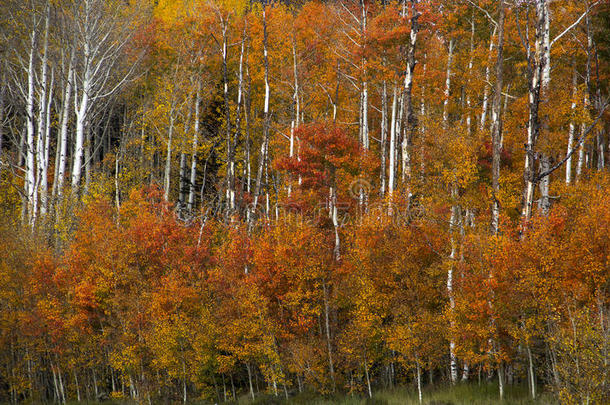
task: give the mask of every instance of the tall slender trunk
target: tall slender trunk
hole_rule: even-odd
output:
[[[164,200],[167,201],[169,200],[169,196],[171,183],[171,165],[172,149],[172,145],[174,126],[175,117],[174,116],[174,109],[173,104],[170,109],[169,116],[170,114],[169,120],[168,137],[167,144],[165,165],[164,180]]]
[[[268,44],[268,38],[266,16],[266,4],[264,4],[262,16],[263,18],[263,45],[264,67],[265,96],[264,100],[263,133],[263,141],[261,147],[261,153],[259,157],[259,163],[253,204],[252,208],[253,212],[250,219],[253,220],[261,191],[263,170],[266,166],[268,150],[269,136],[269,112],[270,92],[269,77]]]
[[[533,360],[531,350],[529,345],[527,345],[528,365],[528,375],[530,390],[530,392],[532,399],[536,400],[536,387],[535,376]]]
[[[46,113],[46,119],[43,143],[43,163],[40,177],[41,177],[40,187],[41,199],[41,214],[46,215],[48,211],[48,178],[49,156],[50,150],[51,128],[51,106],[53,98],[54,80],[54,71],[51,69],[51,80],[47,98]]]
[[[523,194],[522,220],[525,224],[531,219],[536,179],[536,170],[535,166],[536,148],[540,132],[539,106],[543,92],[543,81],[547,63],[545,45],[546,41],[545,36],[549,33],[545,31],[547,16],[546,0],[536,0],[536,43],[535,52],[530,58],[528,62],[529,88],[529,115],[527,131],[527,140],[525,147],[524,189]]]
[[[248,373],[249,389],[252,400],[256,399],[255,398],[252,380],[252,376],[251,367],[249,362],[246,362],[247,371]]]
[[[443,129],[446,130],[448,129],[448,118],[449,120],[448,111],[449,102],[450,100],[451,84],[452,68],[453,54],[455,43],[455,39],[451,38],[448,45],[448,53],[446,71],[446,76],[444,93],[443,112]]]
[[[328,356],[330,377],[331,377],[332,387],[333,392],[336,391],[336,386],[333,361],[331,341],[330,323],[329,318],[329,304],[328,289],[325,280],[322,284],[323,290],[324,307],[325,315],[325,329],[327,345]]]
[[[30,35],[30,49],[27,76],[28,76],[28,89],[26,99],[26,125],[27,129],[26,152],[26,179],[24,184],[25,192],[27,199],[26,203],[28,218],[31,224],[35,223],[36,213],[34,209],[35,189],[36,180],[35,167],[35,140],[34,117],[34,54],[36,50],[36,31],[34,28]]]
[[[365,376],[367,384],[367,390],[369,398],[372,398],[372,391],[369,373],[367,356],[366,355],[366,349],[365,351],[364,362],[364,366]]]
[[[574,121],[574,117],[572,117],[570,121],[569,128],[568,139],[567,154],[568,158],[565,164],[565,181],[568,186],[572,182],[572,153],[574,141],[575,137],[576,125]],[[575,62],[573,62],[572,87],[572,95],[571,112],[574,116],[577,104],[576,100],[577,88],[577,72]]]
[[[457,258],[458,246],[457,238],[460,218],[461,216],[460,208],[457,202],[458,195],[457,184],[453,183],[451,187],[451,194],[452,202],[451,215],[449,224],[450,230],[450,238],[451,250],[449,258],[450,262],[447,277],[447,282],[446,286],[449,299],[450,323],[450,328],[453,329],[454,322],[453,318],[453,314],[455,306],[454,289],[453,281],[454,275],[454,269]],[[450,336],[449,340],[450,368],[450,377],[452,384],[456,384],[458,377],[458,367],[456,353],[456,344],[453,336]]]
[[[405,195],[410,203],[411,193],[411,150],[412,139],[416,129],[417,123],[412,101],[412,91],[414,75],[414,71],[416,64],[415,53],[419,28],[418,21],[420,14],[416,7],[418,0],[411,0],[411,28],[409,40],[409,47],[407,52],[406,65],[406,71],[404,85],[404,92],[403,96],[404,104],[405,124],[402,142],[402,181],[404,185]]]
[[[80,183],[84,151],[85,133],[88,115],[90,97],[92,82],[92,75],[90,63],[90,38],[87,37],[84,39],[83,50],[84,74],[80,90],[75,79],[75,105],[79,106],[75,108],[76,118],[76,134],[73,158],[72,179],[72,187],[75,194]],[[88,30],[85,35],[89,36]],[[80,101],[79,98],[79,91],[80,93]]]
[[[388,193],[391,197],[395,189],[396,164],[396,160],[397,150],[396,152],[397,140],[396,131],[398,116],[397,112],[398,106],[398,91],[396,83],[393,84],[393,94],[391,115],[390,130],[389,160],[388,177]]]
[[[364,0],[360,0],[361,10],[361,43],[360,45],[362,49],[361,66],[362,73],[361,92],[361,142],[362,146],[365,150],[369,150],[369,135],[368,112],[368,90],[367,67],[367,62],[365,48],[366,44],[367,24],[367,7]]]
[[[46,175],[48,168],[48,164],[45,158],[46,128],[48,111],[47,110],[48,105],[47,100],[48,86],[48,44],[50,11],[50,6],[47,2],[45,9],[45,23],[42,55],[40,61],[41,65],[40,78],[40,83],[37,134],[36,158],[37,162],[37,190],[40,194],[41,205],[40,209],[41,215],[45,216],[47,209],[47,179]]]
[[[421,373],[422,375],[419,359],[420,358],[416,357],[416,376],[417,380],[418,398],[420,405],[423,401],[422,388],[422,378]]]
[[[190,173],[189,186],[188,203],[187,207],[189,214],[192,214],[195,207],[196,191],[195,187],[196,183],[197,165],[197,152],[198,146],[200,118],[201,88],[201,83],[199,80],[197,90],[195,101],[195,110],[194,129],[192,145],[191,160]]]
[[[488,111],[490,86],[489,86],[491,70],[491,63],[492,55],[494,44],[494,38],[496,34],[497,30],[497,25],[494,25],[494,29],[491,35],[489,47],[488,58],[488,62],[485,71],[485,81],[483,97],[481,117],[479,128],[482,132],[485,128]]]
[[[382,198],[385,196],[386,188],[386,172],[387,150],[387,117],[388,113],[387,98],[387,83],[385,79],[382,84],[381,105],[382,103],[381,112],[380,135],[381,142],[380,149],[380,195]]]
[[[499,228],[500,205],[499,200],[499,187],[502,145],[502,137],[503,127],[501,101],[501,94],[503,87],[503,59],[504,37],[504,27],[505,13],[504,0],[500,0],[498,5],[499,13],[498,22],[497,57],[495,71],[496,79],[494,93],[492,112],[492,132],[491,136],[492,140],[492,205],[491,210],[492,214],[491,221],[491,230],[493,235],[498,234]]]
[[[221,50],[222,56],[223,97],[224,103],[226,142],[227,151],[226,174],[226,210],[227,214],[233,212],[235,208],[235,166],[231,127],[231,116],[229,100],[228,56],[228,35],[229,21],[222,18],[222,46]]]
[[[68,136],[69,116],[71,105],[72,83],[74,73],[73,66],[73,51],[70,52],[69,59],[68,73],[66,77],[62,105],[61,119],[58,144],[59,142],[59,160],[57,166],[57,175],[54,180],[53,193],[59,197],[63,196],[63,191],[66,169],[67,154]]]

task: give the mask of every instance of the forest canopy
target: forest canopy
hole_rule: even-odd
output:
[[[533,400],[543,394],[570,405],[610,403],[610,173],[610,2],[606,0],[346,0],[285,2],[228,0],[4,0],[0,2],[0,402],[59,402],[129,398],[139,402],[207,400],[217,402],[264,395],[289,397],[300,392],[371,395],[379,389],[414,383],[421,403],[425,385],[494,381],[501,399],[508,386],[524,384]]]

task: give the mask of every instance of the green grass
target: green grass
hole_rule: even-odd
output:
[[[542,394],[535,402],[529,398],[527,387],[519,386],[511,386],[507,387],[504,401],[499,401],[498,387],[494,384],[485,384],[478,385],[474,384],[462,384],[452,387],[443,386],[428,388],[423,392],[423,405],[524,405],[549,405],[558,403],[548,394]],[[306,392],[291,397],[287,400],[282,396],[276,396],[265,394],[259,394],[253,402],[249,395],[242,395],[237,402],[230,401],[223,404],[244,405],[400,405],[419,405],[417,391],[412,387],[402,387],[389,390],[383,390],[375,392],[372,399],[362,396],[338,395],[325,397],[313,392]],[[107,401],[100,403],[107,405],[134,405],[133,401],[124,400],[120,401]],[[155,404],[181,404],[181,402],[169,401],[151,401]],[[195,405],[207,405],[211,402],[197,401],[189,403]],[[80,405],[87,402],[81,402]]]
[[[508,405],[553,404],[557,402],[549,395],[544,394],[534,401],[529,398],[527,387],[515,386],[507,387],[504,400],[500,402],[497,385],[483,383],[480,387],[476,384],[461,384],[454,387],[436,387],[423,392],[423,404],[428,405],[490,405],[497,404]],[[344,396],[322,397],[313,393],[305,393],[286,399],[282,397],[266,396],[260,396],[253,402],[246,395],[237,402],[241,405],[374,405],[419,405],[417,393],[415,389],[403,387],[394,389],[375,392],[372,399],[360,396]]]

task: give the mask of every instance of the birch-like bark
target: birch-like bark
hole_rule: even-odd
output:
[[[71,106],[72,84],[74,72],[73,69],[73,54],[71,50],[69,63],[63,96],[61,118],[59,137],[59,160],[57,166],[57,175],[54,181],[54,194],[61,198],[63,191],[66,170],[68,138],[69,115]]]
[[[453,55],[455,40],[451,38],[448,45],[448,54],[446,70],[446,76],[444,93],[443,110],[443,129],[446,130],[448,129],[448,108],[450,99],[451,85],[452,67]]]
[[[329,304],[328,289],[325,280],[322,284],[323,288],[323,294],[325,313],[325,329],[327,345],[328,356],[329,364],[329,370],[333,387],[333,392],[336,391],[336,386],[334,368],[332,351],[331,338],[330,326],[329,315]]]
[[[229,100],[228,53],[228,35],[229,21],[221,16],[222,36],[222,43],[221,47],[222,63],[223,93],[225,120],[226,142],[227,151],[226,176],[226,208],[227,214],[233,212],[235,208],[235,166],[231,127],[231,116]]]
[[[126,13],[129,9],[120,4],[113,3],[113,8],[105,0],[82,0],[73,4],[72,28],[74,32],[76,55],[74,65],[75,69],[74,92],[74,102],[76,119],[75,126],[75,139],[72,168],[72,189],[76,194],[81,181],[85,141],[87,125],[91,123],[91,111],[97,102],[116,93],[133,75],[137,62],[132,63],[127,71],[116,82],[112,82],[116,68],[123,55],[123,51],[131,36],[133,25],[125,23]]]
[[[26,152],[26,177],[24,186],[27,199],[27,213],[30,224],[34,224],[36,217],[36,213],[34,207],[36,177],[35,172],[35,139],[34,116],[34,56],[36,49],[36,38],[37,34],[34,28],[30,35],[30,48],[27,74],[28,80],[28,86],[26,98],[26,125],[27,129]]]
[[[545,30],[547,15],[546,0],[536,0],[536,29],[535,52],[530,58],[528,62],[529,88],[529,114],[527,130],[527,141],[525,145],[524,189],[523,194],[522,221],[528,222],[532,214],[532,208],[534,197],[536,173],[535,164],[535,153],[540,131],[539,106],[541,99],[543,87],[543,73],[545,72],[547,61],[545,47]]]
[[[386,188],[386,174],[387,152],[387,117],[388,113],[387,100],[387,83],[385,79],[382,84],[381,105],[381,112],[380,135],[381,142],[380,149],[380,195],[382,198],[385,196]]]
[[[166,154],[165,164],[164,179],[164,200],[167,201],[169,200],[170,187],[171,183],[171,165],[172,149],[172,145],[174,126],[175,117],[174,116],[174,109],[173,104],[170,109],[169,116],[170,114],[169,121],[168,136]]]
[[[266,3],[263,8],[263,46],[264,68],[265,96],[264,102],[263,131],[263,141],[261,145],[261,152],[259,158],[259,163],[252,210],[251,219],[252,221],[254,218],[256,208],[257,210],[258,201],[261,191],[263,171],[266,165],[268,151],[269,133],[269,105],[270,99],[269,72],[268,49],[268,38],[266,16]]]
[[[485,71],[485,81],[483,98],[482,107],[481,118],[479,128],[481,132],[485,129],[488,111],[489,97],[490,86],[489,86],[491,70],[491,64],[492,54],[494,46],[494,38],[496,34],[497,30],[497,25],[494,25],[494,29],[491,35],[488,56],[488,62]]]
[[[454,320],[453,322],[453,314],[455,306],[454,290],[453,285],[453,277],[454,267],[457,257],[457,238],[460,216],[460,208],[457,202],[458,192],[456,184],[453,183],[451,191],[452,205],[449,225],[450,229],[450,236],[451,252],[449,257],[450,261],[447,277],[447,282],[446,286],[449,299],[450,321],[450,327],[453,331]],[[451,383],[456,384],[458,377],[458,367],[456,353],[456,344],[453,336],[450,336],[449,341],[450,367],[450,375]]]
[[[201,84],[198,80],[198,86],[195,101],[195,110],[194,129],[192,145],[189,186],[188,204],[187,207],[189,214],[192,214],[195,206],[196,192],[195,186],[196,182],[197,154],[200,125],[200,118],[201,88]]]
[[[499,194],[500,167],[501,163],[503,122],[502,117],[501,99],[503,86],[503,60],[504,38],[504,29],[505,11],[504,0],[500,0],[498,8],[499,12],[498,22],[497,57],[495,71],[496,79],[494,93],[492,112],[492,132],[491,136],[492,140],[492,205],[491,210],[492,214],[491,221],[491,230],[493,235],[498,235],[499,227],[500,206],[498,198]]]
[[[87,115],[90,89],[89,68],[85,73],[85,78],[82,85],[83,87],[79,105],[76,111],[76,133],[73,157],[72,178],[72,186],[73,192],[76,192],[80,182],[81,178],[84,148],[85,129],[86,115]],[[75,100],[78,100],[78,92],[75,96]]]
[[[410,202],[411,194],[411,150],[412,139],[416,129],[417,123],[412,101],[412,92],[415,64],[416,66],[415,53],[419,28],[418,21],[420,14],[416,7],[418,0],[411,0],[411,28],[409,40],[409,47],[407,52],[406,65],[406,71],[404,85],[404,92],[403,96],[404,104],[405,124],[402,142],[402,180],[405,187],[405,195]]]
[[[568,186],[571,182],[572,178],[572,151],[574,142],[576,126],[573,118],[571,118],[569,126],[568,140],[567,153],[568,158],[566,162],[565,173],[565,181]],[[573,116],[576,109],[577,104],[576,100],[577,86],[577,71],[574,63],[573,69],[572,82],[572,95],[571,112]]]
[[[367,61],[365,54],[364,48],[366,45],[367,19],[367,8],[364,0],[360,0],[361,10],[361,43],[362,51],[361,68],[362,72],[361,95],[361,142],[362,146],[365,150],[369,150],[369,136],[368,113],[368,91],[367,68]]]
[[[36,155],[37,165],[37,182],[36,191],[40,192],[41,208],[41,214],[45,216],[47,208],[47,178],[46,174],[48,169],[48,165],[45,158],[45,153],[47,114],[47,109],[48,105],[47,101],[48,67],[48,41],[50,13],[50,7],[48,3],[45,8],[45,21],[43,45],[43,51],[40,59],[41,67],[40,77],[39,106],[38,111]],[[33,207],[36,209],[36,202]],[[38,200],[35,196],[35,202]]]
[[[51,105],[53,100],[54,78],[54,70],[51,70],[51,80],[47,99],[46,112],[46,119],[43,146],[43,162],[41,174],[40,190],[41,196],[41,214],[46,215],[48,211],[48,178],[49,156],[50,150],[51,128]]]
[[[396,133],[397,121],[399,117],[397,113],[398,105],[398,91],[396,83],[393,84],[393,94],[391,115],[390,128],[389,162],[388,175],[388,193],[391,197],[395,189],[396,169],[396,158],[397,152],[396,148],[397,144],[397,138]]]

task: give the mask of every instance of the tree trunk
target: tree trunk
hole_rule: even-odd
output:
[[[323,293],[325,316],[325,329],[327,345],[328,356],[329,364],[329,370],[332,383],[332,389],[334,393],[336,390],[336,385],[335,380],[333,358],[332,354],[331,339],[330,327],[329,316],[329,303],[328,290],[325,280],[322,284],[323,288]]]
[[[172,148],[172,144],[174,125],[174,109],[172,105],[169,114],[170,114],[169,121],[168,137],[167,146],[165,165],[164,180],[164,200],[167,201],[169,200],[170,187],[171,183],[171,166]]]
[[[189,185],[188,203],[187,208],[190,215],[192,215],[195,207],[196,192],[195,188],[196,182],[197,155],[199,131],[201,92],[201,84],[198,80],[198,85],[195,102],[195,110],[194,129],[192,147],[191,161]]]
[[[388,193],[391,197],[394,191],[395,187],[396,165],[396,158],[397,152],[396,148],[397,144],[396,128],[399,117],[397,113],[398,103],[398,91],[396,83],[394,83],[393,88],[393,95],[391,116],[390,129],[389,161],[388,186]]]
[[[382,198],[385,196],[386,186],[386,171],[387,149],[387,83],[384,79],[382,87],[381,101],[382,105],[381,111],[380,136],[381,141],[380,150],[380,195]]]
[[[411,191],[411,153],[410,148],[417,124],[412,101],[412,91],[414,75],[414,71],[416,64],[415,53],[419,28],[418,21],[420,14],[416,7],[418,0],[411,0],[411,26],[409,47],[407,52],[406,65],[406,71],[404,85],[404,92],[403,96],[404,102],[405,124],[404,133],[402,141],[402,162],[403,166],[402,179],[405,189],[405,195],[408,200],[408,205],[410,205]]]
[[[493,117],[492,126],[492,205],[491,210],[492,214],[491,223],[491,230],[493,235],[497,235],[499,230],[500,203],[498,199],[499,193],[499,186],[502,146],[502,133],[503,129],[501,99],[501,94],[503,87],[503,58],[504,36],[504,27],[505,13],[504,0],[499,0],[498,34],[496,70],[496,79],[494,93],[492,113]]]
[[[537,0],[536,5],[536,52],[530,56],[528,63],[529,87],[529,115],[527,131],[527,140],[525,147],[524,189],[523,196],[522,219],[525,224],[531,219],[536,179],[535,159],[536,157],[536,148],[540,132],[539,107],[543,89],[543,81],[545,79],[546,66],[548,62],[546,58],[545,37],[548,33],[545,30],[548,18],[547,13],[546,0]]]
[[[494,42],[493,40],[497,32],[497,25],[494,25],[494,29],[491,35],[489,47],[488,59],[488,63],[485,70],[485,82],[483,98],[482,107],[481,118],[480,122],[479,129],[482,132],[485,128],[488,111],[490,86],[489,85],[490,79],[492,52],[493,52]]]
[[[34,117],[34,56],[36,45],[36,30],[34,29],[30,35],[30,48],[28,68],[27,74],[28,78],[28,89],[26,99],[26,121],[27,131],[26,152],[26,179],[24,183],[25,193],[27,197],[26,206],[27,213],[30,224],[34,224],[36,217],[34,206],[36,177],[35,172],[35,140]]]
[[[48,82],[48,40],[49,32],[50,6],[47,2],[45,9],[45,22],[43,48],[41,59],[40,84],[37,135],[37,189],[40,193],[41,207],[41,213],[44,217],[47,207],[47,178],[46,174],[48,169],[48,164],[45,158],[45,152],[46,136],[48,133],[46,129],[48,110],[47,96],[48,90],[47,86]]]
[[[574,122],[574,117],[572,117],[570,121],[569,128],[568,141],[567,154],[568,158],[566,162],[565,171],[565,181],[568,186],[571,182],[572,178],[572,151],[574,142],[576,126]],[[573,62],[572,87],[572,93],[571,114],[574,115],[576,108],[577,104],[576,100],[577,86],[577,72],[575,62]]]

